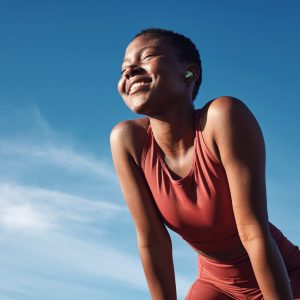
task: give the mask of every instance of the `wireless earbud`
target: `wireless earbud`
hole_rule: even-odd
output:
[[[192,72],[188,70],[185,75],[185,78],[188,78],[193,76],[193,72]]]

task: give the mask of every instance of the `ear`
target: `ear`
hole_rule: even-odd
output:
[[[190,81],[194,81],[194,82],[199,78],[200,72],[199,66],[196,64],[192,63],[190,64],[186,64],[185,69],[185,74],[189,71],[193,73],[193,75],[188,77],[189,78],[185,78],[185,80]]]

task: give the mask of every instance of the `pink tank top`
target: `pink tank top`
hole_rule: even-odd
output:
[[[222,164],[211,154],[204,141],[200,127],[200,114],[201,108],[194,111],[195,131],[193,160],[191,169],[188,175],[177,180],[173,178],[162,158],[160,149],[154,138],[150,123],[147,129],[147,136],[142,153],[141,166],[159,211],[164,222],[169,228],[177,233],[193,247],[198,250],[203,251],[225,251],[241,245],[234,217],[229,186],[225,170]],[[277,229],[271,225],[273,230]]]

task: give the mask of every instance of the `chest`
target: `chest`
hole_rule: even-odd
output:
[[[188,175],[193,166],[193,148],[191,148],[184,157],[174,160],[175,159],[170,159],[163,155],[161,155],[164,164],[167,169],[167,171],[172,179],[176,180],[180,180]]]
[[[186,239],[191,241],[200,240],[205,242],[209,242],[236,233],[236,228],[235,219],[233,213],[231,197],[226,174],[222,164],[216,161],[207,148],[201,138],[200,131],[197,131],[195,136],[194,147],[191,164],[191,158],[185,162],[187,167],[180,169],[185,171],[176,174],[176,168],[168,162],[164,162],[163,158],[159,153],[153,137],[149,135],[142,158],[142,166],[145,177],[154,199],[156,205],[163,220],[168,227]]]
[[[189,173],[185,177],[175,180],[171,177],[170,171],[166,170],[166,166],[161,162],[159,158],[154,159],[149,156],[145,163],[145,176],[159,211],[164,221],[171,229],[180,234],[194,236],[203,233],[206,235],[220,232],[224,230],[231,230],[235,225],[229,188],[225,172],[220,166],[209,165],[207,162],[196,159]]]

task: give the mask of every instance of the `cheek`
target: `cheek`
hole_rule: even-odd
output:
[[[119,94],[123,100],[126,104],[127,106],[126,96],[127,96],[124,91],[125,87],[125,80],[122,79],[122,78],[118,81],[118,85],[117,86]]]
[[[159,78],[163,83],[167,85],[170,83],[174,84],[174,82],[176,82],[181,79],[180,78],[179,74],[179,70],[172,65],[172,62],[167,62],[169,63],[163,62],[161,63],[157,62],[157,63],[150,66],[149,65],[149,69],[150,73],[154,74],[155,77],[159,77]]]
[[[122,96],[124,89],[124,80],[121,78],[118,82],[117,87],[119,94]]]

